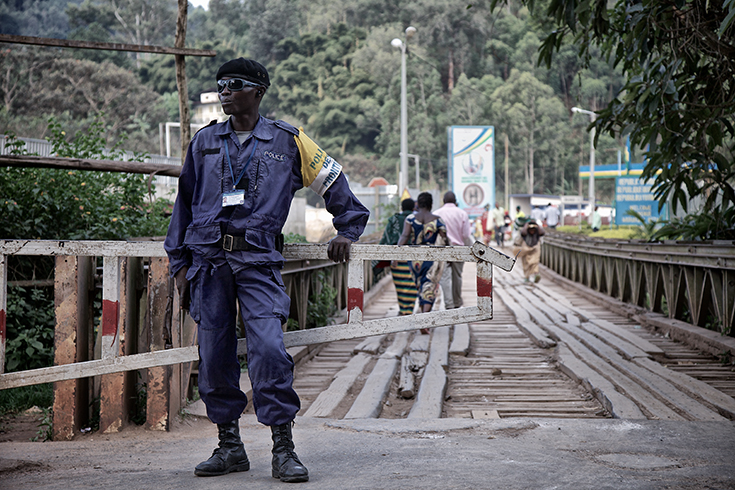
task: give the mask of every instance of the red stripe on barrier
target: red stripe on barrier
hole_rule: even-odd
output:
[[[492,281],[477,276],[477,293],[478,297],[492,297]]]
[[[349,312],[356,307],[363,311],[363,290],[358,288],[348,288],[348,298],[347,311]]]
[[[118,325],[119,303],[115,301],[103,300],[102,309],[102,336],[115,336],[117,333]]]

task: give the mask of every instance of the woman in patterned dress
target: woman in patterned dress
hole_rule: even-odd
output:
[[[431,194],[424,192],[419,195],[417,201],[418,211],[406,218],[402,234],[398,242],[398,246],[406,244],[443,246],[447,243],[446,228],[440,217],[431,212],[433,201]],[[417,287],[420,307],[422,312],[430,312],[434,303],[439,283],[444,267],[444,262],[428,261],[410,261],[409,265]],[[421,329],[422,333],[428,334],[428,329]]]
[[[391,273],[396,291],[399,305],[399,316],[409,315],[413,313],[417,294],[415,282],[411,273],[408,261],[394,261],[391,265]],[[401,203],[402,212],[394,214],[388,221],[384,234],[379,243],[380,244],[397,245],[403,230],[405,221],[408,216],[412,214],[415,204],[413,199],[408,198],[403,200]]]

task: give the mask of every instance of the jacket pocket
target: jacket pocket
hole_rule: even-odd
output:
[[[254,229],[245,229],[245,240],[252,250],[262,252],[267,252],[275,250],[276,242],[276,235],[265,231]]]
[[[221,228],[219,224],[211,224],[200,226],[188,226],[185,236],[184,244],[193,251],[204,257],[212,257],[218,254],[222,247],[216,246],[222,238]]]

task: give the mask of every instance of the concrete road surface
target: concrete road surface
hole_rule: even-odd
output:
[[[350,420],[299,418],[294,431],[297,452],[311,473],[311,480],[300,487],[328,490],[387,489],[666,489],[735,489],[735,422],[679,422],[663,421],[526,419]],[[190,417],[178,423],[170,433],[157,433],[134,427],[112,435],[91,434],[70,442],[24,443],[0,443],[0,489],[155,489],[264,489],[292,487],[270,477],[270,430],[258,424],[252,415],[241,418],[242,436],[251,461],[251,471],[204,479],[193,475],[194,466],[209,456],[216,443],[216,428],[206,420]]]

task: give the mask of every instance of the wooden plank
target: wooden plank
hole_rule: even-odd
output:
[[[384,401],[390,389],[391,382],[397,371],[399,364],[398,358],[393,357],[382,357],[377,362],[361,391],[354,401],[352,406],[344,418],[346,419],[367,418],[378,418]]]
[[[440,418],[442,413],[443,401],[447,385],[447,377],[444,368],[437,363],[429,362],[426,366],[416,399],[408,415],[408,419],[427,419]]]
[[[735,420],[735,399],[723,393],[715,388],[704,382],[680,372],[670,369],[668,369],[657,362],[646,358],[634,359],[635,363],[653,372],[677,386],[681,390],[694,398],[700,398],[715,407],[725,417]]]
[[[470,333],[469,324],[465,323],[454,325],[452,342],[449,348],[449,354],[454,355],[467,356],[470,346]]]
[[[407,418],[441,418],[443,403],[447,385],[446,369],[448,364],[448,349],[449,327],[442,327],[433,329],[429,357],[415,401],[409,413]]]
[[[406,350],[408,344],[408,340],[411,334],[408,332],[400,332],[395,335],[393,341],[391,344],[379,358],[389,358],[397,359],[401,358]]]
[[[557,349],[557,357],[560,367],[565,374],[579,382],[600,401],[605,408],[613,417],[623,419],[647,419],[634,402],[616,390],[613,384],[588,365],[573,355],[570,349],[564,344],[558,344]]]
[[[578,327],[568,326],[570,331],[578,331],[582,330],[592,334],[597,338],[603,341],[623,354],[628,359],[649,357],[651,356],[633,344],[622,338],[615,335],[608,330],[603,329],[591,322],[582,322]]]
[[[412,369],[412,363],[409,355],[404,355],[401,359],[400,373],[399,380],[398,392],[401,397],[408,399],[415,397],[415,376]]]
[[[472,410],[471,413],[473,419],[500,419],[500,414],[499,416],[498,410],[492,409],[494,410]]]
[[[516,325],[533,343],[544,349],[556,346],[556,341],[550,338],[548,333],[535,324],[530,320],[530,316],[526,310],[520,307],[513,297],[504,290],[499,288],[496,292],[498,296],[508,308],[515,312],[519,312],[516,318]]]
[[[666,400],[670,404],[689,414],[693,420],[724,420],[719,414],[709,409],[679,390],[673,385],[660,376],[624,359],[609,346],[593,335],[578,331],[574,334],[584,343],[623,374],[636,381],[658,397]],[[647,356],[639,356],[642,358]]]
[[[553,337],[565,343],[579,358],[609,379],[614,384],[622,388],[626,394],[643,406],[656,418],[675,420],[683,420],[683,417],[648,392],[635,382],[601,359],[588,348],[584,346],[565,330],[555,325],[547,319],[545,327]],[[526,305],[526,309],[533,315],[540,312],[534,312],[535,308]],[[510,288],[509,294],[513,295],[515,288]]]
[[[23,386],[76,379],[126,371],[144,369],[194,361],[198,361],[198,346],[182,348],[124,356],[113,359],[87,361],[17,372],[3,374],[0,378],[0,390]]]
[[[137,52],[141,52],[172,55],[197,56],[212,57],[216,56],[216,51],[176,47],[167,47],[151,45],[143,45],[120,43],[108,43],[63,39],[39,37],[0,34],[0,42],[33,45],[83,49]]]
[[[368,337],[355,347],[353,353],[363,352],[374,355],[378,353],[384,339],[385,339],[385,335],[374,336]]]
[[[150,333],[150,351],[164,350],[170,341],[170,334],[173,293],[171,286],[171,279],[168,273],[168,260],[163,258],[151,258],[148,275],[148,306],[146,327]],[[170,422],[170,381],[172,368],[168,366],[148,368],[147,397],[146,428],[153,430],[168,430]]]
[[[577,319],[577,316],[598,327],[607,331],[633,345],[637,348],[648,354],[655,355],[664,355],[663,350],[650,342],[609,321],[599,317],[596,313],[583,308],[574,307],[567,300],[563,306],[559,303],[559,293],[555,294],[553,298],[547,293],[552,289],[547,287],[540,292],[536,290],[536,294],[542,297],[546,296],[550,299],[545,302],[563,315],[564,314],[569,324],[571,318]]]
[[[182,167],[178,165],[125,161],[54,157],[23,155],[0,155],[0,166],[5,167],[40,168],[71,169],[84,171],[119,172],[141,174],[151,174],[174,177],[179,177]]]
[[[412,341],[409,349],[413,352],[418,351],[425,352],[429,352],[430,339],[430,335],[417,334]]]
[[[320,393],[304,415],[306,417],[329,417],[334,409],[337,407],[357,379],[357,377],[363,373],[365,366],[371,361],[371,356],[364,353],[358,353],[352,358],[342,370],[335,375],[333,380],[328,389]]]
[[[88,319],[88,310],[87,293],[91,268],[88,259],[72,256],[60,257],[56,257],[55,276],[55,311],[56,323],[54,333],[54,364],[59,365],[72,365],[76,362],[86,360],[87,356],[88,331],[85,324]],[[53,440],[71,440],[83,424],[87,422],[89,398],[87,379],[76,379],[54,383],[53,424]]]

